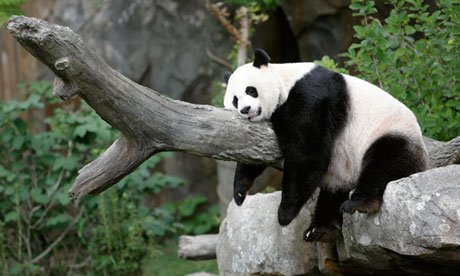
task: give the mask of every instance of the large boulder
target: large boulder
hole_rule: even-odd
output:
[[[227,217],[221,225],[217,254],[220,272],[224,275],[246,275],[252,273],[279,273],[290,275],[320,272],[328,274],[345,273],[363,273],[400,274],[409,273],[432,274],[456,274],[460,269],[460,164],[429,170],[389,183],[384,196],[384,203],[378,213],[371,215],[362,214],[344,215],[343,235],[334,246],[321,243],[307,243],[302,240],[302,233],[309,224],[316,197],[309,201],[304,207],[297,218],[288,227],[280,227],[277,221],[277,210],[280,200],[280,193],[249,195],[242,206],[236,206],[233,202],[229,205]]]
[[[216,252],[218,261],[219,270],[221,275],[248,275],[252,273],[281,273],[285,275],[295,275],[308,273],[314,271],[317,263],[315,245],[311,243],[302,242],[302,233],[310,222],[314,199],[305,205],[296,219],[286,227],[279,227],[277,216],[277,210],[281,197],[280,191],[268,194],[258,194],[251,196],[247,196],[242,206],[237,206],[232,200],[227,211],[227,216],[221,225]]]
[[[384,196],[384,204],[378,213],[370,215],[356,213],[352,215],[344,215],[343,232],[345,255],[341,260],[358,263],[363,267],[372,267],[373,269],[397,271],[412,273],[436,273],[460,271],[460,165],[453,165],[419,173],[403,179],[389,183]]]

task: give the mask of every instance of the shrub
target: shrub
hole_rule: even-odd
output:
[[[452,1],[448,0],[436,1],[437,10],[433,12],[428,12],[428,7],[423,0],[389,0],[392,9],[388,17],[382,22],[372,16],[377,12],[373,1],[361,0],[353,0],[350,7],[353,11],[353,15],[362,18],[362,25],[353,27],[356,32],[355,37],[360,41],[350,46],[348,50],[344,55],[347,60],[346,64],[351,70],[355,70],[360,77],[378,85],[406,104],[416,114],[425,135],[441,140],[445,140],[460,135],[460,58],[460,7]]]
[[[147,195],[158,193],[166,187],[175,188],[183,183],[182,179],[153,170],[169,153],[156,154],[115,186],[97,197],[87,197],[82,200],[77,210],[70,201],[67,192],[79,169],[103,151],[115,138],[116,132],[106,123],[84,102],[74,101],[63,104],[51,96],[51,86],[49,82],[34,82],[20,87],[28,92],[23,100],[0,102],[0,189],[0,275],[45,274],[61,275],[72,272],[102,274],[128,274],[140,272],[143,258],[156,252],[155,243],[165,237],[185,232],[200,233],[214,229],[219,222],[213,209],[204,214],[197,211],[206,199],[200,197],[188,199],[183,203],[169,204],[163,207],[150,209],[142,203]],[[46,112],[53,112],[42,120],[45,103],[49,104]],[[26,121],[26,117],[42,119]]]

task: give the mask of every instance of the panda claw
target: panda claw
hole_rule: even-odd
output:
[[[306,241],[310,241],[310,236],[315,232],[315,228],[314,228],[310,230],[307,230],[304,235],[305,242]]]
[[[246,195],[245,193],[237,192],[239,193],[235,193],[234,198],[235,203],[239,206],[241,206],[245,199]]]
[[[313,242],[317,241],[322,242],[331,243],[335,242],[337,238],[340,234],[341,230],[340,226],[336,228],[336,226],[332,224],[328,226],[316,227],[311,227],[307,229],[304,233],[304,240],[308,242]]]

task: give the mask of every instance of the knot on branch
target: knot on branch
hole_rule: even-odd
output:
[[[69,59],[66,57],[62,57],[64,58],[61,58],[56,61],[54,67],[55,65],[56,70],[62,71],[62,70],[66,69],[69,65]]]

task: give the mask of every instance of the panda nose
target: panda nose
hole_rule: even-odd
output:
[[[241,114],[248,114],[250,110],[250,106],[245,106],[247,107],[242,108],[240,111]]]

